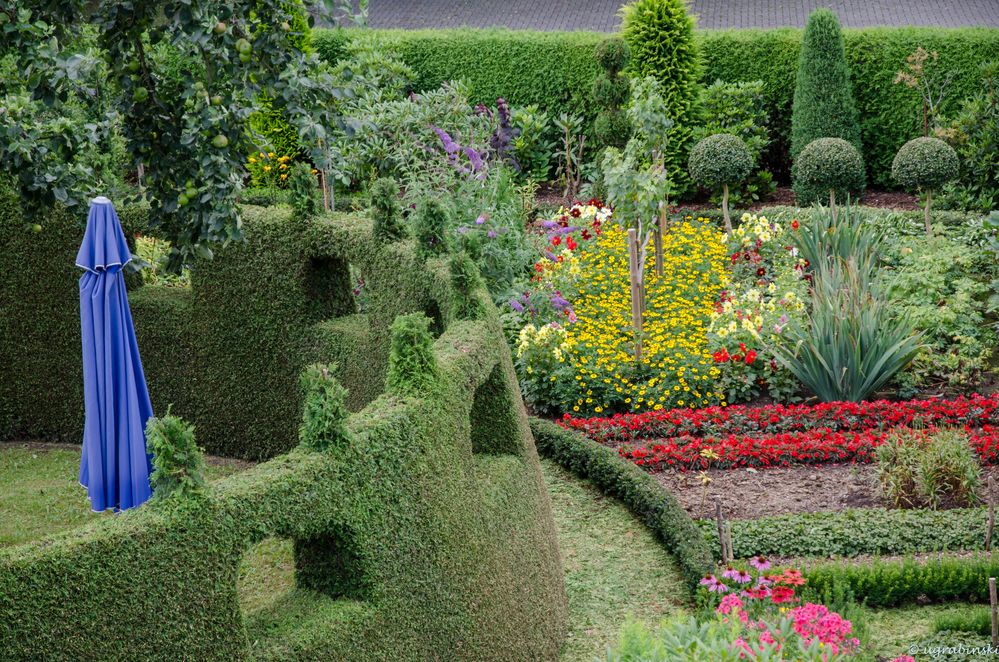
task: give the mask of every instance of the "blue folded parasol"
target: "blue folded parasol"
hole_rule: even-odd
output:
[[[79,481],[88,491],[93,511],[138,507],[150,497],[151,457],[146,451],[144,430],[152,410],[140,358],[122,272],[122,267],[132,259],[116,212],[108,198],[98,197],[91,202],[85,235],[76,260],[77,265],[85,270],[79,281],[84,382],[85,422]]]

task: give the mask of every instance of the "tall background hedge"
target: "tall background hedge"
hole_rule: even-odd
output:
[[[418,89],[433,88],[448,80],[461,79],[469,82],[475,102],[487,102],[503,95],[514,107],[533,103],[556,113],[570,111],[584,114],[591,124],[596,110],[587,104],[587,95],[599,70],[592,51],[605,35],[581,32],[570,33],[467,29],[432,31],[375,30],[418,74]],[[872,186],[892,188],[891,162],[900,145],[922,133],[921,101],[916,90],[891,82],[907,57],[919,46],[939,52],[939,68],[955,72],[942,113],[951,115],[962,99],[971,95],[980,85],[979,63],[999,57],[999,28],[881,28],[844,29],[843,33],[855,101],[860,119],[864,159]],[[772,30],[700,30],[694,32],[702,62],[702,82],[762,80],[772,120],[774,142],[765,158],[770,169],[787,179],[791,108],[803,30],[784,28]],[[341,56],[350,31],[316,30],[313,45],[324,58],[334,60]]]

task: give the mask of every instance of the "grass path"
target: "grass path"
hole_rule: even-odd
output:
[[[555,521],[557,525],[569,599],[569,636],[562,653],[562,662],[589,662],[604,655],[607,647],[615,643],[625,619],[632,618],[654,625],[665,617],[682,612],[687,595],[674,560],[635,517],[618,501],[604,497],[596,488],[574,477],[553,462],[543,461],[543,471],[549,487]],[[95,518],[113,515],[92,513],[85,492],[77,482],[79,449],[67,446],[0,444],[0,546],[14,545],[70,529]],[[240,568],[239,587],[243,606],[248,615],[266,609],[293,588],[293,566],[291,545],[288,541],[266,540],[249,553]],[[237,471],[238,466],[209,464],[209,479],[217,479]]]
[[[545,460],[542,468],[550,491],[554,516],[558,530],[569,600],[569,637],[563,649],[562,662],[588,662],[605,656],[606,647],[616,643],[623,623],[630,617],[656,626],[664,617],[683,612],[687,594],[675,561],[655,539],[646,527],[617,500],[604,497],[598,489],[576,478],[553,462]]]

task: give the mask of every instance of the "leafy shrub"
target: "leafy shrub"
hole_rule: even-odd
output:
[[[141,272],[143,285],[160,285],[170,287],[190,287],[190,277],[189,270],[185,269],[179,274],[174,273],[166,269],[166,263],[170,250],[170,245],[168,241],[147,235],[135,235],[135,252],[133,256],[133,261],[141,262],[143,266]]]
[[[795,80],[791,138],[791,158],[796,164],[802,152],[814,141],[821,138],[837,138],[847,141],[859,151],[861,147],[861,133],[854,101],[842,34],[837,16],[831,10],[822,8],[811,12],[802,42],[798,71]]]
[[[478,293],[482,287],[482,282],[477,267],[467,253],[462,252],[452,256],[449,265],[452,287],[454,293],[452,305],[452,318],[460,320],[475,320],[482,319],[485,314],[485,309],[481,301],[478,297]]]
[[[439,255],[448,252],[450,245],[449,224],[449,210],[442,202],[433,198],[425,198],[418,203],[413,215],[415,219],[414,223],[418,254],[424,258]]]
[[[983,550],[986,528],[987,514],[984,508],[939,510],[874,508],[870,509],[851,509],[835,512],[789,514],[750,520],[731,520],[731,531],[734,557],[742,559],[756,556],[779,557],[852,557],[862,555],[900,555],[924,552]],[[708,545],[717,554],[719,549],[717,527],[713,520],[697,520]]]
[[[977,491],[980,481],[980,468],[967,435],[957,430],[941,429],[926,434],[900,432],[890,435],[877,449],[877,470],[883,498],[896,508],[929,507],[935,509],[941,506],[967,507],[977,502]]]
[[[288,204],[290,199],[287,189],[283,189],[275,187],[253,187],[242,190],[239,199],[241,204],[265,207]]]
[[[433,351],[433,338],[430,332],[430,319],[421,312],[398,316],[391,326],[391,341],[387,379],[387,388],[397,394],[418,397],[436,381],[438,369]]]
[[[999,164],[994,154],[999,153],[999,60],[982,64],[979,90],[962,103],[950,127],[940,132],[955,148],[961,160],[961,171],[959,181],[945,190],[941,202],[950,208],[986,212],[999,206]]]
[[[706,336],[712,307],[720,292],[726,259],[720,234],[712,227],[697,220],[675,223],[663,237],[663,275],[654,274],[654,256],[650,250],[646,258],[643,358],[639,364],[634,357],[628,253],[625,229],[610,221],[610,210],[580,204],[558,220],[548,221],[548,242],[545,255],[535,266],[539,277],[529,296],[510,303],[519,310],[520,332],[516,344],[518,372],[526,399],[539,410],[571,412],[639,411],[705,405],[722,399],[713,386],[719,370],[711,365]]]
[[[777,340],[792,319],[803,319],[807,290],[802,275],[803,261],[786,248],[790,228],[786,225],[769,221],[767,217],[744,214],[738,228],[726,236],[727,250],[731,257],[729,279],[711,317],[708,335],[708,341],[716,367],[720,371],[715,388],[722,392],[729,403],[756,398],[764,391],[775,400],[785,400],[793,397],[800,387],[789,371],[776,361],[768,346]]]
[[[839,400],[859,402],[883,386],[897,373],[907,367],[922,346],[921,337],[915,333],[913,324],[906,316],[896,314],[887,300],[877,292],[870,289],[868,266],[858,266],[857,261],[832,260],[828,266],[813,274],[812,300],[807,324],[790,324],[782,342],[774,348],[778,359],[823,402]]]
[[[373,232],[374,236],[383,241],[389,242],[400,240],[406,236],[406,228],[403,223],[401,206],[399,196],[400,192],[398,184],[392,178],[378,178],[370,187],[370,203],[373,210],[374,219]]]
[[[534,181],[547,181],[555,144],[549,137],[551,122],[549,115],[534,105],[513,109],[511,113],[511,121],[516,133],[511,142],[510,151],[513,158],[519,166],[521,179],[530,179]]]
[[[720,133],[703,138],[691,150],[688,167],[694,181],[708,188],[722,187],[723,193],[722,206],[726,230],[731,233],[732,229],[728,206],[729,186],[741,183],[749,173],[753,165],[753,158],[746,145],[740,138],[732,134]]]
[[[349,435],[345,423],[349,412],[346,406],[347,391],[333,375],[337,369],[336,365],[313,364],[306,367],[301,374],[300,381],[304,396],[302,424],[299,429],[299,440],[304,447],[320,452],[349,441]]]
[[[291,169],[289,183],[291,204],[296,219],[305,219],[314,218],[320,211],[321,207],[316,171],[305,163],[296,163]]]
[[[763,81],[754,81],[730,83],[719,80],[701,90],[699,103],[704,124],[695,129],[693,135],[695,141],[717,133],[729,133],[741,138],[752,156],[755,171],[744,184],[730,191],[730,201],[734,205],[759,201],[773,192],[776,187],[772,173],[761,169],[763,153],[770,143],[769,117]],[[712,202],[718,196],[713,195]]]
[[[905,188],[922,190],[926,195],[924,216],[927,234],[931,234],[930,217],[930,209],[932,193],[943,185],[957,177],[959,170],[959,162],[955,150],[938,138],[920,137],[909,141],[900,148],[892,164],[892,173],[895,180]]]
[[[195,444],[194,427],[178,417],[168,413],[162,417],[149,419],[146,425],[146,436],[147,452],[152,455],[153,472],[150,476],[150,485],[153,490],[153,498],[158,500],[173,497],[180,499],[192,499],[201,497],[205,490],[205,464],[202,450]]]
[[[685,173],[684,168],[690,146],[692,131],[696,123],[698,88],[700,74],[698,49],[693,34],[695,20],[688,14],[685,0],[636,0],[622,8],[622,36],[629,46],[631,56],[629,71],[638,78],[653,77],[660,82],[664,104],[664,113],[674,124],[670,136],[670,144],[666,160],[666,171]],[[683,175],[673,182],[672,195],[678,198],[684,196],[688,183]]]
[[[943,632],[969,632],[988,637],[991,633],[991,611],[987,608],[968,607],[956,612],[947,612],[935,616],[931,625],[931,629],[934,633]]]
[[[833,208],[837,202],[843,202],[849,195],[863,190],[865,183],[864,165],[859,152],[851,143],[839,138],[819,138],[810,143],[799,153],[792,167],[792,176],[797,204],[803,206],[828,199]]]
[[[594,81],[592,91],[592,104],[600,109],[595,119],[593,132],[597,150],[607,146],[624,147],[630,134],[630,125],[622,109],[629,97],[630,91],[628,77],[623,73],[629,62],[630,52],[627,42],[617,36],[603,40],[595,49],[594,56],[603,71]]]
[[[921,390],[943,388],[965,388],[976,384],[987,369],[996,340],[995,329],[987,323],[986,302],[990,289],[989,278],[992,267],[992,256],[982,250],[947,237],[930,237],[906,237],[891,243],[886,253],[888,264],[880,277],[894,310],[909,317],[917,329],[924,334],[926,345],[909,368],[896,379],[903,393],[911,393]]]

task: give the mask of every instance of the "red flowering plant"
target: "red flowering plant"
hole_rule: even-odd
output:
[[[712,314],[708,337],[714,360],[721,373],[716,385],[726,396],[728,402],[751,399],[766,391],[775,400],[793,399],[800,385],[790,372],[775,360],[767,346],[780,341],[782,332],[789,322],[803,317],[807,290],[804,283],[796,250],[788,244],[785,227],[764,217],[744,213],[741,225],[725,237],[729,255],[729,280]]]

